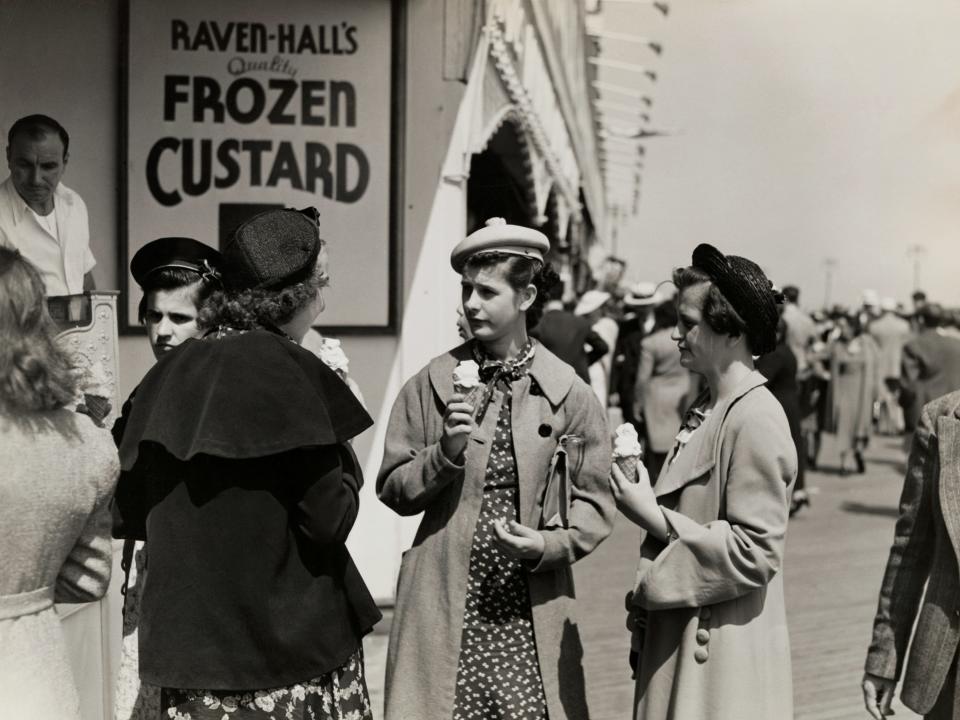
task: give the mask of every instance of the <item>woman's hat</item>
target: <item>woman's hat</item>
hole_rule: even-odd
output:
[[[635,307],[649,306],[658,304],[666,298],[661,292],[657,284],[649,281],[641,281],[631,287],[623,300],[625,305]]]
[[[219,278],[218,273],[223,263],[223,256],[215,249],[194,239],[186,237],[165,237],[151,241],[138,250],[133,257],[130,264],[131,272],[136,282],[143,288],[152,274],[163,269],[174,268],[184,269],[197,273],[199,279],[203,277]]]
[[[272,210],[256,215],[238,227],[224,250],[224,278],[227,286],[234,290],[255,289],[280,289],[305,280],[314,269],[321,246],[315,208],[300,211],[291,209]]]
[[[468,259],[477,254],[491,252],[526,257],[543,262],[544,256],[550,249],[549,241],[543,233],[528,227],[507,224],[503,218],[489,218],[484,227],[469,235],[454,248],[451,254],[451,265],[456,272],[462,273]]]
[[[710,244],[700,244],[693,251],[692,266],[706,273],[747,326],[747,339],[754,354],[761,355],[771,351],[776,347],[776,330],[779,317],[777,305],[783,301],[782,295],[774,289],[772,284],[760,267],[748,259],[737,256],[726,256]]]
[[[589,290],[582,295],[577,304],[574,310],[574,314],[580,316],[587,315],[600,308],[610,300],[611,296],[609,292],[597,290]]]

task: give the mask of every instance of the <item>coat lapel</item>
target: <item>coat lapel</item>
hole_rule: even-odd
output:
[[[937,437],[939,448],[939,463],[938,494],[942,510],[942,516],[957,557],[960,558],[960,418],[960,408],[953,416],[940,416],[937,421]]]
[[[755,370],[743,380],[731,397],[715,406],[709,417],[704,423],[692,436],[687,446],[682,449],[673,464],[664,471],[658,479],[654,489],[656,497],[662,497],[676,491],[711,471],[716,463],[722,430],[729,411],[737,401],[749,392],[766,383],[764,376]]]

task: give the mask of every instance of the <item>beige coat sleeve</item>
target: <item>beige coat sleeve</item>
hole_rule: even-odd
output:
[[[718,465],[713,472],[726,475],[726,502],[720,519],[702,524],[679,512],[664,508],[663,512],[676,537],[663,548],[650,563],[642,564],[638,575],[637,600],[643,607],[653,610],[710,605],[740,597],[765,586],[780,569],[784,550],[791,487],[796,475],[797,458],[785,417],[775,415],[772,406],[755,408],[734,427],[728,427],[723,443],[731,443],[729,455],[721,451]]]
[[[604,411],[590,387],[578,380],[563,403],[572,417],[565,432],[583,437],[583,463],[572,483],[568,528],[542,531],[545,541],[545,549],[540,561],[531,567],[532,572],[552,570],[563,565],[570,565],[594,550],[611,532],[616,511],[609,480],[611,461],[610,435]]]
[[[60,570],[55,585],[55,601],[62,603],[76,603],[91,602],[102,598],[106,593],[110,582],[112,567],[111,515],[109,509],[110,495],[104,495],[99,499],[82,532]]]
[[[384,455],[377,481],[376,488],[379,499],[400,515],[414,515],[423,511],[450,482],[463,475],[464,467],[448,460],[441,451],[439,438],[428,437],[428,414],[441,412],[436,407],[426,370],[422,370],[404,385],[392,409],[386,433]]]

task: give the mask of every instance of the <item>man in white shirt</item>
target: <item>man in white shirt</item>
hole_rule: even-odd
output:
[[[60,182],[68,161],[69,135],[55,119],[42,115],[30,115],[14,122],[9,131],[6,153],[10,175],[0,186],[0,244],[17,249],[39,270],[45,283],[48,296],[77,294],[95,288],[91,272],[96,262],[90,250],[87,208],[79,195]]]
[[[782,291],[786,302],[783,309],[782,318],[786,326],[786,342],[797,359],[797,369],[798,377],[802,378],[806,376],[809,365],[808,355],[809,347],[816,334],[815,325],[810,317],[799,308],[799,289],[795,286],[789,285],[784,287]]]

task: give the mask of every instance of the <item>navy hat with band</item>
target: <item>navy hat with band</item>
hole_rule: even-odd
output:
[[[219,279],[219,271],[223,262],[221,254],[215,249],[192,238],[184,237],[165,237],[151,241],[138,250],[133,257],[130,264],[131,273],[141,289],[147,287],[151,276],[161,270],[173,268],[183,269],[196,273],[199,278]]]
[[[775,290],[772,283],[757,264],[745,258],[731,255],[727,256],[711,245],[703,243],[693,250],[692,266],[706,273],[747,326],[746,336],[754,355],[764,355],[776,348],[776,333],[779,317],[777,305],[783,301],[782,294]]]

